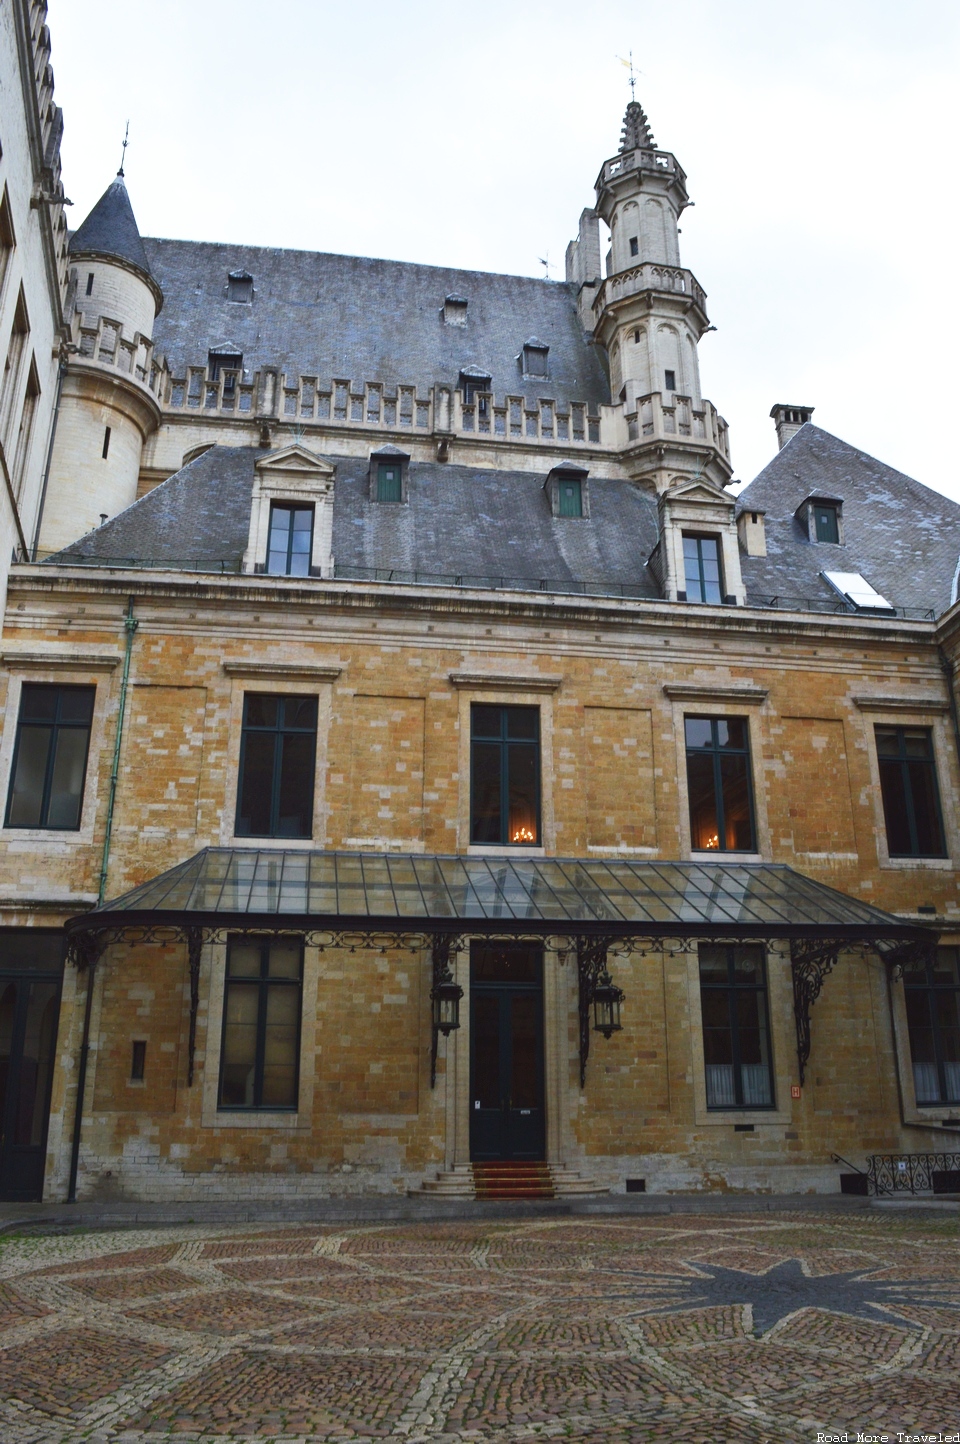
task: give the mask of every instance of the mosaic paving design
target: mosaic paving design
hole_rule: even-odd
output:
[[[202,1228],[0,1237],[0,1439],[5,1444],[67,1444],[172,1440],[203,1444],[394,1439],[459,1444],[558,1439],[587,1444],[815,1444],[818,1432],[960,1434],[960,1220],[955,1216],[765,1214],[329,1227]]]

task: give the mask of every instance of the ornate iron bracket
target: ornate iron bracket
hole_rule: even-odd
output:
[[[190,1000],[188,1051],[187,1086],[192,1087],[194,1080],[197,1018],[199,1003],[199,984],[201,953],[204,941],[203,928],[187,927],[185,931],[187,945],[189,966]]]
[[[608,950],[618,939],[577,937],[576,942],[578,977],[578,995],[580,1082],[581,1090],[585,1085],[587,1064],[589,1056],[591,1031],[590,1014],[595,988],[600,975],[605,971]]]
[[[820,994],[826,977],[836,965],[843,943],[833,940],[792,940],[791,953],[799,1078],[800,1085],[804,1083],[806,1066],[811,1052],[811,1036],[810,1009]]]
[[[432,959],[431,1018],[431,1050],[430,1083],[431,1089],[436,1087],[438,1048],[440,1030],[437,1005],[440,988],[456,989],[458,1000],[462,995],[462,989],[455,984],[451,963],[460,947],[460,940],[457,935],[450,933],[437,933],[431,940]]]

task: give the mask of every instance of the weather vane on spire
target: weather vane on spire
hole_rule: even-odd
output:
[[[632,57],[632,49],[628,51],[628,58],[616,57],[622,65],[629,69],[629,83],[631,90],[631,103],[635,102],[636,98],[635,92],[636,78]]]
[[[121,165],[118,171],[118,177],[124,177],[125,153],[129,143],[129,120],[127,120],[125,135],[122,145],[122,150]]]

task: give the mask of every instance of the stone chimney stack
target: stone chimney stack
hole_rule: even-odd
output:
[[[810,406],[801,406],[778,403],[772,407],[770,414],[775,423],[778,442],[778,449],[782,450],[787,443],[803,425],[810,421],[815,408]]]

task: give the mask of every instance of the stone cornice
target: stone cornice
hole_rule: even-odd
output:
[[[528,692],[553,692],[558,690],[563,683],[562,675],[476,672],[464,671],[451,671],[448,678],[454,687],[469,689],[479,689],[510,690]]]
[[[739,702],[748,705],[762,705],[768,695],[768,691],[762,688],[747,686],[712,684],[705,682],[701,684],[680,684],[668,683],[663,685],[663,692],[672,700],[723,701]]]
[[[287,663],[268,661],[236,660],[223,662],[223,670],[228,676],[258,678],[301,678],[306,680],[333,681],[341,675],[343,669],[339,663],[314,663],[306,661],[302,663]]]
[[[0,652],[0,660],[9,668],[71,668],[79,670],[113,670],[119,665],[122,655],[118,652],[106,652],[102,653],[51,647],[28,650],[12,648]]]
[[[855,695],[852,699],[855,705],[862,710],[871,711],[923,712],[946,713],[949,709],[949,701],[945,698],[931,698],[927,697]]]
[[[65,394],[81,394],[85,400],[116,406],[136,424],[145,439],[159,427],[163,413],[155,396],[145,384],[113,365],[106,365],[90,358],[71,356],[64,381]]]

